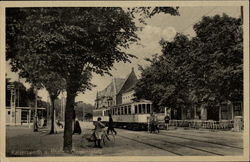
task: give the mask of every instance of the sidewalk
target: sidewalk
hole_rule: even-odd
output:
[[[39,132],[33,132],[33,127],[17,126],[6,126],[6,147],[7,157],[20,156],[74,156],[117,155],[141,155],[137,153],[142,153],[146,146],[142,144],[138,143],[136,145],[132,142],[120,137],[119,135],[127,136],[136,134],[137,138],[141,136],[140,140],[149,135],[156,136],[153,138],[164,139],[172,139],[174,136],[177,141],[185,140],[183,138],[187,139],[194,139],[197,143],[199,140],[225,144],[230,145],[234,145],[239,147],[243,147],[242,140],[243,136],[243,132],[222,131],[212,132],[208,130],[185,130],[181,128],[168,130],[160,130],[160,134],[150,134],[144,131],[131,131],[123,129],[117,129],[118,133],[118,136],[116,136],[115,143],[111,141],[107,143],[103,149],[93,148],[94,143],[89,141],[84,137],[91,134],[94,127],[92,122],[80,122],[82,130],[82,134],[80,135],[77,134],[73,135],[73,154],[67,154],[63,152],[63,129],[60,129],[57,134],[49,134],[50,128],[39,129]],[[148,148],[144,155],[148,155],[150,151],[156,148]],[[138,148],[137,152],[128,152],[134,150]],[[150,142],[150,140],[146,139],[146,142]],[[156,153],[158,153],[156,149]]]
[[[64,131],[61,127],[56,134],[49,134],[50,130],[50,125],[45,128],[40,128],[38,132],[33,132],[33,127],[23,126],[6,126],[6,156],[73,156],[71,154],[67,154],[63,152],[63,131]],[[93,147],[93,143],[89,142],[85,140],[82,140],[82,136],[87,133],[89,134],[94,127],[93,127],[92,123],[86,123],[80,122],[82,130],[82,134],[80,135],[77,134],[73,135],[73,149],[76,152],[72,154],[75,155],[80,155],[79,151],[83,152],[89,150],[89,147]]]

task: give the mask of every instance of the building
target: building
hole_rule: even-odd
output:
[[[134,69],[133,67],[131,72],[125,79],[121,78],[113,78],[110,84],[103,90],[99,92],[97,92],[95,103],[95,109],[103,108],[112,106],[119,105],[125,103],[129,103],[133,101],[134,97],[134,88],[138,80],[135,74]]]
[[[32,122],[33,121],[33,117],[36,111],[39,119],[48,117],[47,116],[47,112],[46,108],[44,108],[40,107],[36,109],[33,107],[24,107],[18,106],[19,104],[19,100],[18,93],[19,95],[18,90],[13,83],[8,83],[10,84],[6,84],[7,88],[7,92],[8,91],[11,93],[6,93],[6,95],[10,95],[10,100],[7,100],[7,96],[6,99],[6,122],[5,120],[6,125],[13,125],[28,124]],[[7,106],[7,103],[9,103],[9,106]]]
[[[11,107],[6,107],[6,125],[19,125],[28,124],[33,122],[33,118],[35,110],[34,108],[28,107],[15,107],[15,113],[11,113]],[[37,112],[38,116],[39,119],[44,118],[46,118],[46,108],[37,108]]]
[[[204,120],[212,120],[216,121],[227,120],[232,120],[237,116],[243,116],[243,107],[242,102],[238,101],[231,102],[229,101],[227,102],[225,102],[220,105],[212,107],[213,106],[209,106],[209,104],[203,104],[199,105],[193,104],[192,106],[190,105],[189,107],[181,105],[179,109],[169,109],[168,115],[169,114],[171,118],[171,119],[180,120],[194,120],[194,119],[206,121]]]

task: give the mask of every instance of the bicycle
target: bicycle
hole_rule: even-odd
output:
[[[107,141],[110,141],[115,142],[115,136],[112,131],[111,135],[109,135],[108,136],[107,131],[108,130],[104,129],[103,129],[102,133],[103,131],[101,138],[101,143],[102,141],[103,145],[106,145]],[[91,138],[87,139],[90,141],[95,142],[95,146],[96,145],[97,139],[95,133],[95,129],[92,129],[92,133]],[[110,138],[111,137],[113,138]]]

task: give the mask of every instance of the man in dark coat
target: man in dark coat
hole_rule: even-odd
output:
[[[113,120],[111,114],[109,114],[109,121],[108,125],[107,134],[109,134],[109,130],[110,131],[115,133],[116,136],[117,133],[114,129],[113,124]]]
[[[170,117],[169,117],[167,114],[165,118],[164,118],[166,130],[168,130]]]
[[[81,130],[80,124],[78,120],[76,120],[74,125],[74,129],[73,134],[77,133],[80,134],[81,134],[82,131]]]

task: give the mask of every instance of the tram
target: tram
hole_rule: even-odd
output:
[[[139,101],[135,101],[131,103],[126,103],[114,106],[109,107],[105,107],[94,110],[93,111],[93,121],[97,121],[97,118],[100,117],[102,118],[102,122],[106,124],[107,126],[109,119],[109,114],[111,114],[113,119],[114,125],[114,127],[119,128],[121,128],[133,130],[147,130],[149,117],[152,112],[152,102],[147,100],[141,100]]]

